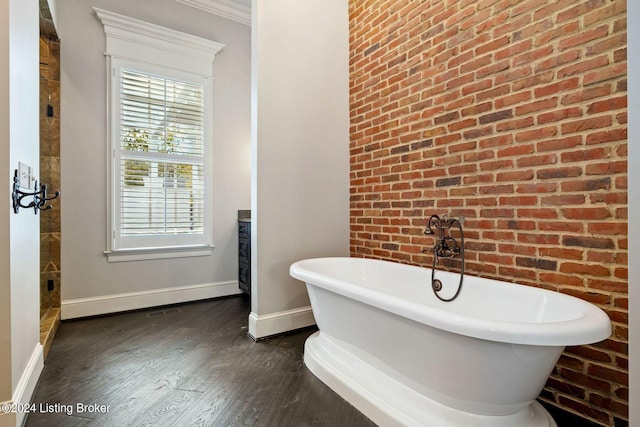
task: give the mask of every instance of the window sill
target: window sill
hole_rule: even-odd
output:
[[[108,262],[119,262],[145,260],[177,258],[204,256],[208,256],[212,254],[215,246],[211,245],[198,245],[194,246],[157,247],[149,248],[124,249],[105,251],[103,252],[107,257]]]

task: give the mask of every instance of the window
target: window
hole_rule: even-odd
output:
[[[120,240],[116,246],[135,248],[165,246],[164,241],[170,241],[169,245],[190,244],[204,244],[202,237],[205,231],[205,171],[209,169],[205,161],[204,85],[162,77],[126,68],[117,61],[116,70],[120,88],[116,97],[119,124],[118,145],[115,155],[115,175],[119,180],[115,185],[117,192],[115,202],[116,217],[115,238]]]
[[[109,248],[105,252],[110,262],[142,259],[208,255],[212,249],[211,210],[212,82],[213,56],[223,45],[100,10],[94,9],[105,26],[109,75],[109,190]]]

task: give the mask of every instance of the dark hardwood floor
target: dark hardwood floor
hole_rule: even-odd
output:
[[[54,340],[33,400],[35,412],[28,413],[26,426],[203,426],[374,426],[372,422],[332,391],[307,370],[302,361],[304,341],[314,330],[305,330],[255,342],[245,334],[250,302],[240,296],[66,322],[62,323]]]

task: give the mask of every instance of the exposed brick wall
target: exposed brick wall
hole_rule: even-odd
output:
[[[626,1],[617,0],[396,0],[350,0],[351,219],[351,254],[431,267],[431,255],[421,251],[434,245],[433,237],[422,235],[430,214],[464,215],[467,273],[561,291],[595,303],[608,312],[613,324],[613,336],[599,344],[567,348],[543,391],[542,399],[603,425],[623,424],[628,416],[627,178]]]

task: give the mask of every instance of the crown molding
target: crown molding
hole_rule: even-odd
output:
[[[224,0],[174,0],[176,1],[205,11],[246,25],[251,26],[251,8],[240,4],[236,1]]]

